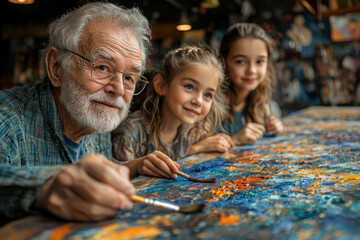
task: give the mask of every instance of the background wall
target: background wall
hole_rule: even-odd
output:
[[[127,7],[138,6],[151,23],[152,28],[153,50],[149,60],[147,74],[150,78],[167,50],[190,42],[206,42],[217,50],[224,31],[231,24],[244,21],[258,23],[272,36],[277,47],[275,58],[278,75],[276,94],[277,99],[285,115],[290,112],[305,107],[315,105],[360,105],[360,73],[359,69],[360,29],[360,0],[311,1],[283,0],[279,1],[261,0],[252,1],[244,0],[219,0],[220,5],[215,8],[206,8],[203,4],[205,0],[155,0],[135,1],[109,0]],[[1,16],[0,81],[0,88],[5,89],[15,85],[32,84],[40,78],[39,61],[38,51],[43,47],[47,40],[47,25],[52,21],[68,10],[88,2],[84,0],[62,1],[36,0],[33,5],[18,5],[4,0],[0,2]],[[192,25],[192,30],[185,32],[178,32],[175,27],[180,18],[180,13],[186,11]],[[134,101],[139,103],[144,96],[140,96]],[[305,8],[304,2],[309,4],[310,8]],[[321,6],[315,4],[321,2]]]

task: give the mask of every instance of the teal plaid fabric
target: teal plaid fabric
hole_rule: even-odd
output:
[[[11,89],[0,92],[0,217],[5,216],[9,218],[13,218],[23,216],[29,213],[31,205],[35,198],[37,191],[49,177],[59,172],[65,165],[72,164],[65,144],[60,117],[54,100],[51,86],[48,79],[43,82],[31,87],[15,87]],[[110,133],[102,133],[100,134],[89,135],[84,137],[86,154],[91,153],[101,153],[111,160],[111,142]]]

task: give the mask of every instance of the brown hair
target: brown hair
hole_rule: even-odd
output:
[[[224,34],[220,46],[220,53],[226,69],[228,70],[228,56],[233,43],[239,39],[243,38],[256,39],[262,40],[266,45],[268,53],[268,60],[267,71],[265,79],[258,87],[247,96],[244,111],[244,115],[247,122],[255,122],[263,124],[264,122],[264,116],[265,112],[264,105],[270,101],[271,97],[271,92],[275,83],[275,73],[274,64],[272,60],[273,44],[272,40],[264,30],[259,25],[252,23],[236,23],[228,28]],[[227,91],[229,94],[227,99],[229,103],[229,111],[228,120],[231,121],[234,119],[234,111],[233,107],[236,102],[236,96],[231,78],[227,76],[226,80],[228,83]]]

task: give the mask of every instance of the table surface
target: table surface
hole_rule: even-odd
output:
[[[178,204],[182,206],[197,203],[207,203],[202,213],[186,214],[161,209],[136,203],[131,211],[120,211],[116,219],[91,223],[82,223],[61,221],[45,216],[33,216],[14,221],[0,228],[0,239],[143,239],[161,238],[166,239],[341,239],[360,239],[360,107],[312,107],[291,114],[283,119],[285,127],[284,133],[275,137],[265,137],[253,144],[236,147],[226,154],[209,153],[196,155],[180,160],[181,170],[197,178],[217,177],[217,183],[195,183],[181,177],[175,180],[140,176],[133,180],[139,195]]]

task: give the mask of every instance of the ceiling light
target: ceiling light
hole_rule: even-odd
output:
[[[34,0],[7,0],[10,2],[16,4],[30,4],[34,3]]]
[[[201,3],[201,7],[206,8],[215,8],[220,6],[220,4],[218,0],[205,0]]]
[[[176,27],[177,30],[180,31],[187,31],[191,29],[191,23],[187,15],[186,11],[183,11],[181,14],[181,15],[178,25]]]

